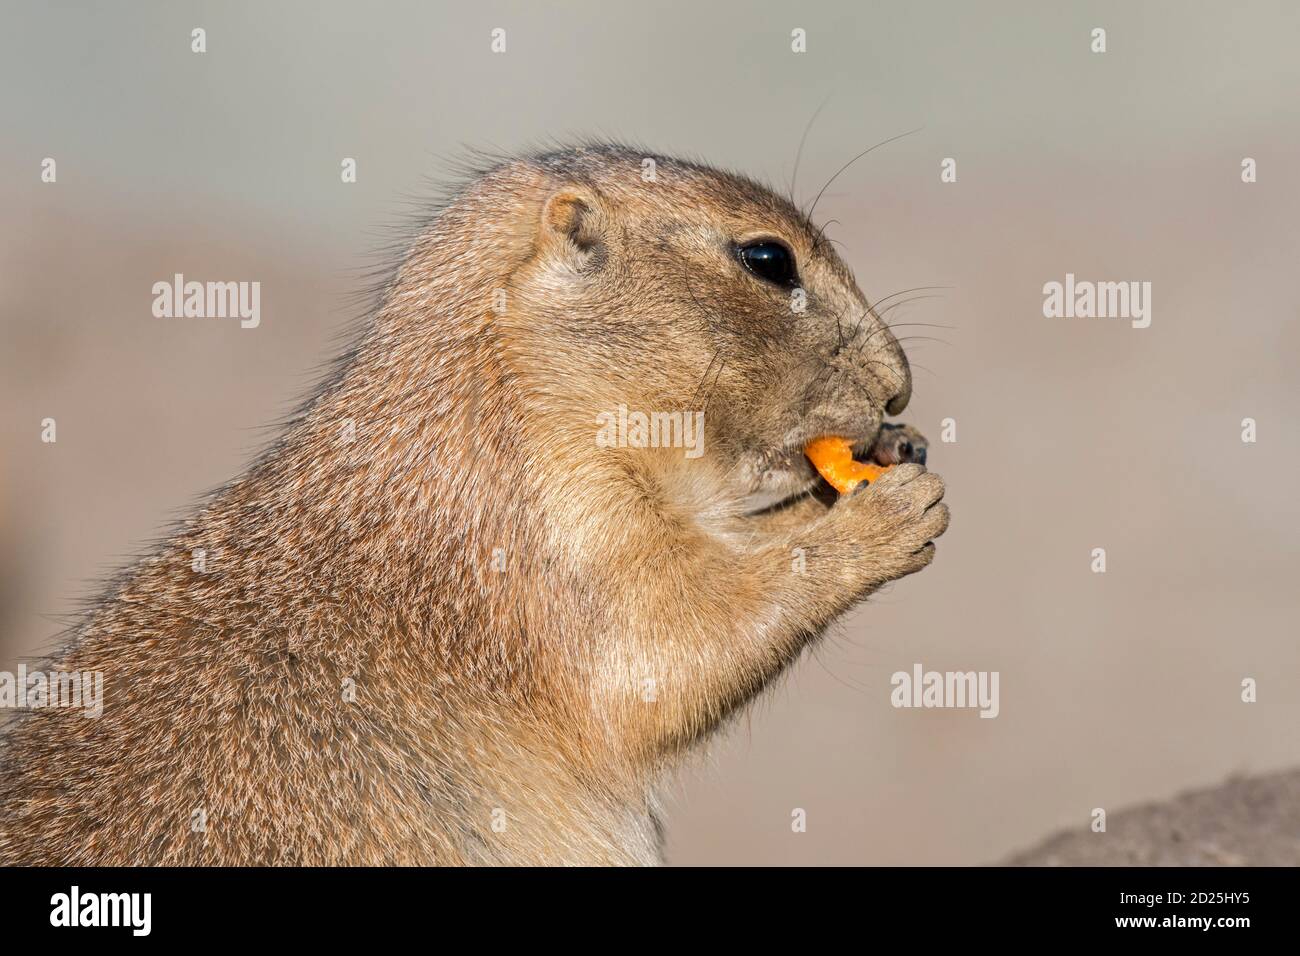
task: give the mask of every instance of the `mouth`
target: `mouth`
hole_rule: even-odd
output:
[[[752,516],[786,508],[808,497],[814,497],[828,506],[863,480],[874,481],[882,469],[904,463],[926,464],[928,442],[914,427],[882,422],[871,430],[854,431],[832,427],[807,428],[794,432],[778,450],[761,457],[762,464],[756,469],[757,479],[755,491],[744,500],[743,515]]]
[[[829,506],[839,494],[813,465],[805,452],[807,445],[816,437],[833,434],[844,437],[851,442],[852,456],[861,460],[872,446],[876,436],[860,432],[855,436],[843,429],[802,429],[778,449],[763,456],[763,463],[759,470],[758,487],[745,501],[742,513],[746,516],[754,516],[786,508],[807,497],[816,497]]]

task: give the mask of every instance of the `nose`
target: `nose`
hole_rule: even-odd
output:
[[[901,346],[888,326],[862,296],[860,300],[865,313],[860,337],[856,343],[869,375],[875,381],[874,396],[891,416],[900,414],[908,405],[912,390],[912,380],[910,366]]]
[[[899,391],[886,403],[886,412],[892,416],[900,414],[907,406],[910,400],[911,390],[910,371],[906,376],[903,384]],[[906,363],[903,368],[907,368]]]
[[[882,344],[881,353],[875,360],[878,364],[874,365],[884,392],[886,413],[896,416],[906,408],[910,400],[912,389],[912,380],[909,363],[903,350],[891,331],[882,322],[881,337],[887,340]]]

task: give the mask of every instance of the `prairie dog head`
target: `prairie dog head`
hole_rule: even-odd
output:
[[[510,274],[510,313],[523,317],[509,326],[508,345],[519,357],[517,365],[554,412],[572,414],[594,443],[656,469],[674,491],[695,503],[740,513],[759,510],[808,490],[817,479],[800,450],[819,434],[843,434],[865,447],[877,435],[884,415],[902,412],[912,391],[909,365],[894,335],[875,313],[831,244],[792,203],[752,181],[691,163],[658,157],[616,147],[594,147],[537,156],[528,161],[533,219],[520,228],[531,232],[523,260]]]

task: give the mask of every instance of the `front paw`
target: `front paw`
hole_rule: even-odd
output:
[[[944,533],[949,523],[949,509],[941,500],[945,492],[944,481],[936,474],[925,471],[920,465],[908,463],[896,466],[868,485],[860,486],[836,504],[833,512],[843,510],[842,517],[856,539],[865,571],[883,583],[921,570],[933,560],[935,549],[934,540]]]

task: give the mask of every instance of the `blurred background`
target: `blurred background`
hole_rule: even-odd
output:
[[[946,476],[954,519],[934,565],[862,606],[683,775],[670,800],[670,863],[976,864],[998,860],[1064,827],[1086,832],[1090,815],[1300,763],[1300,501],[1294,492],[1300,461],[1300,327],[1295,289],[1300,213],[1300,7],[1290,3],[672,3],[2,3],[0,59],[0,435],[0,669],[43,649],[107,573],[142,550],[205,491],[236,475],[314,380],[362,309],[354,298],[391,234],[464,146],[514,149],[547,138],[586,135],[633,139],[662,154],[687,153],[786,187],[804,128],[824,102],[802,153],[797,194],[806,201],[855,153],[906,130],[921,130],[873,152],[835,180],[817,209],[870,298],[936,284],[949,289],[888,313],[900,332],[942,339],[904,341],[918,371],[907,419],[931,436],[930,466]],[[891,708],[889,675],[919,662],[927,669],[1000,671],[1001,714]],[[153,318],[151,284],[180,272],[193,279],[261,281],[261,324]],[[1044,319],[1042,286],[1071,272],[1081,279],[1152,282],[1152,327],[1137,331],[1124,319]],[[357,159],[357,183],[339,181],[344,157]],[[1091,572],[1092,548],[1107,549],[1107,573]],[[1258,442],[1241,442],[1242,418],[1258,421]],[[1107,53],[1089,51],[1094,27],[1107,30]],[[193,28],[206,29],[207,53],[190,53]],[[1242,158],[1256,159],[1258,182],[1241,182]],[[1241,702],[1242,679],[1258,681],[1258,702]],[[41,442],[42,419],[57,420],[57,443]],[[957,160],[957,182],[939,181],[945,157]],[[944,418],[956,420],[956,442],[938,442]],[[40,181],[44,158],[56,159],[57,183]],[[791,832],[793,809],[807,811],[807,833]],[[791,52],[793,29],[806,30],[807,53]],[[506,29],[506,52],[490,52],[495,27]]]

